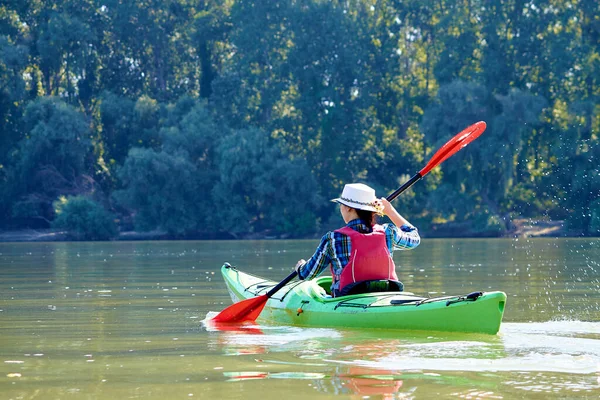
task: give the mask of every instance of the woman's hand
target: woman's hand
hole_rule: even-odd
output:
[[[307,262],[303,259],[300,259],[296,264],[294,268],[296,272],[299,272],[299,269]]]
[[[402,216],[398,212],[389,201],[385,198],[381,198],[375,201],[375,207],[379,210],[381,210],[380,215],[385,215],[390,218],[393,223],[399,227],[403,225],[408,225],[413,226]]]
[[[391,204],[386,198],[382,197],[382,198],[376,200],[374,205],[377,210],[378,210],[377,213],[381,216],[387,215],[389,216],[391,211],[394,210],[393,206]]]

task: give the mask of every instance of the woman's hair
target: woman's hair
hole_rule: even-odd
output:
[[[370,227],[372,227],[376,224],[377,220],[377,213],[371,211],[358,209],[355,209],[360,220],[366,225]]]

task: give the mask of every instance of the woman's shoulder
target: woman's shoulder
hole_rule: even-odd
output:
[[[339,232],[335,231],[328,231],[322,236],[321,241],[330,241],[334,239],[335,235],[339,234]]]
[[[337,229],[328,232],[323,235],[321,239],[321,242],[327,242],[331,244],[344,238],[345,237],[349,236],[347,230]]]

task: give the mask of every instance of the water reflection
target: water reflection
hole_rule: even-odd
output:
[[[565,347],[566,336],[559,337],[554,346],[546,346],[557,336],[539,332],[533,335],[505,333],[494,340],[485,340],[486,337],[461,338],[414,335],[392,339],[389,334],[368,337],[363,334],[307,330],[283,327],[276,330],[265,330],[261,338],[222,332],[217,334],[223,338],[217,340],[222,352],[229,355],[240,355],[252,348],[252,360],[244,363],[251,368],[224,372],[224,378],[229,381],[284,379],[288,381],[311,381],[310,386],[322,393],[363,398],[370,396],[385,399],[414,398],[415,392],[439,393],[444,391],[449,398],[506,398],[506,391],[545,393],[545,398],[551,398],[551,394],[580,393],[589,395],[600,390],[600,368],[597,341],[575,342]]]
[[[204,319],[200,321],[202,328],[208,332],[234,332],[240,334],[264,334],[263,330],[261,330],[259,326],[252,322],[246,321],[242,322],[230,323],[222,323],[214,321],[213,319],[219,312],[209,312]]]
[[[293,365],[300,359],[302,367],[309,365],[323,367],[337,365],[381,371],[471,371],[475,372],[522,371],[556,372],[578,374],[589,374],[600,373],[600,340],[596,336],[600,329],[600,323],[591,323],[566,321],[541,324],[527,324],[526,329],[519,324],[506,323],[499,336],[420,332],[360,331],[317,328],[279,327],[254,325],[233,331],[218,332],[212,340],[213,345],[227,355],[293,353],[296,360],[286,365]]]
[[[382,399],[391,399],[398,398],[394,395],[399,391],[402,386],[402,376],[394,371],[389,371],[359,367],[341,368],[337,367],[333,375],[328,375],[323,373],[307,372],[279,372],[241,371],[223,372],[228,382],[233,382],[262,379],[308,380],[316,382],[313,384],[319,391],[327,393],[359,395],[359,398],[368,398],[375,395]]]

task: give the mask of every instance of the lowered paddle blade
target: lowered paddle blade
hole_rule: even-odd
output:
[[[266,294],[241,301],[232,305],[225,309],[213,318],[212,320],[216,322],[238,323],[256,320],[265,306],[268,299],[299,274],[295,270],[278,284],[266,293]]]
[[[234,304],[228,307],[215,316],[212,321],[220,323],[237,323],[256,320],[263,309],[269,297],[265,294],[263,295],[247,299]]]

